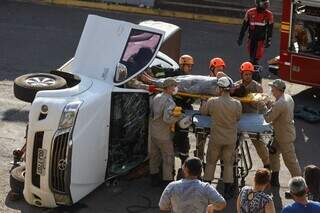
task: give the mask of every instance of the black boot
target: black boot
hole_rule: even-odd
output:
[[[271,180],[270,182],[272,187],[280,187],[279,178],[279,172],[272,172],[271,175]]]
[[[224,197],[226,200],[233,199],[235,196],[235,185],[232,183],[224,183]]]
[[[182,168],[179,168],[177,175],[176,180],[180,180],[180,179],[184,178],[184,176]]]
[[[158,172],[157,174],[153,174],[149,175],[151,176],[151,186],[153,187],[157,187],[161,185],[161,182],[160,177]]]
[[[203,180],[203,182],[211,184],[213,182],[208,180]]]
[[[183,165],[186,160],[189,156],[185,154],[181,153],[180,152],[179,157],[181,161],[181,165]]]
[[[164,190],[166,188],[168,184],[172,182],[174,180],[164,180],[161,182],[161,186]]]
[[[270,170],[271,168],[270,169],[270,164],[266,164],[265,166],[264,164],[264,168]]]

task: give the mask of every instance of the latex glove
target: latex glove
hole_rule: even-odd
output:
[[[263,109],[266,108],[266,103],[262,100],[261,100],[257,102],[257,105],[259,109]]]
[[[155,85],[149,85],[148,87],[148,91],[151,93],[153,93],[157,92],[157,89]]]
[[[176,107],[174,108],[172,113],[174,117],[180,117],[182,114],[182,108],[180,107]]]
[[[241,39],[238,39],[237,42],[238,46],[241,46],[243,42]]]

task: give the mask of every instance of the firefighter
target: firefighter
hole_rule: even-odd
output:
[[[225,68],[225,63],[223,59],[218,57],[214,58],[213,57],[210,61],[209,66],[210,72],[209,76],[214,77],[220,78],[221,77],[226,76],[224,72]]]
[[[179,59],[179,69],[177,70],[158,68],[152,70],[152,73],[154,77],[159,78],[163,78],[176,76],[183,75],[187,75],[191,74],[194,61],[193,57],[189,55],[182,55]],[[178,125],[175,125],[175,133],[173,139],[176,151],[178,152],[179,157],[181,161],[182,166],[184,162],[189,156],[190,144],[187,131],[183,131]],[[192,104],[194,101],[194,99],[189,97],[184,97],[176,95],[175,94],[174,99],[176,105],[182,107],[183,110],[193,110]],[[179,173],[182,174],[182,169],[179,169]]]
[[[276,100],[273,104],[267,102],[267,107],[262,101],[263,110],[265,111],[264,116],[266,122],[272,123],[273,129],[274,129],[275,139],[272,145],[276,150],[276,153],[270,155],[270,165],[272,173],[271,178],[271,185],[276,187],[280,186],[279,182],[280,160],[280,155],[281,153],[285,164],[289,171],[292,177],[301,176],[301,170],[295,151],[294,142],[296,138],[296,135],[294,123],[294,102],[291,96],[285,93],[286,85],[284,81],[280,79],[277,79],[270,83],[269,84],[272,90],[272,93]]]
[[[254,65],[258,65],[258,61],[263,57],[264,52],[264,48],[268,48],[271,44],[272,35],[273,29],[273,15],[271,11],[267,10],[269,6],[269,0],[256,0],[256,7],[250,9],[246,12],[242,26],[240,34],[237,41],[238,45],[241,47],[245,33],[249,27],[248,46],[248,51],[250,55],[250,60]]]
[[[217,57],[210,59],[209,66],[210,71],[209,76],[211,77],[215,77],[219,78],[227,75],[224,73],[225,67],[226,66],[224,60],[221,58]],[[194,153],[194,155],[202,160],[203,163],[204,161],[204,153],[206,141],[208,134],[200,133],[202,134],[196,134],[196,149]]]
[[[252,74],[255,72],[253,64],[249,62],[245,62],[241,64],[240,68],[241,80],[237,81],[235,84],[237,88],[243,88],[245,95],[249,94],[250,93],[262,93],[263,91],[262,87],[259,83],[252,79]],[[259,156],[262,161],[265,168],[270,169],[270,165],[268,149],[267,148],[259,139],[255,138],[251,138],[251,140]],[[242,103],[243,113],[259,113],[259,108],[257,104],[253,103]]]
[[[220,157],[224,163],[224,173],[223,177],[224,187],[224,197],[227,199],[234,197],[235,188],[234,183],[233,165],[234,161],[237,137],[237,124],[240,119],[242,108],[240,101],[235,99],[230,96],[230,89],[234,83],[229,78],[225,77],[221,77],[217,83],[221,96],[211,98],[200,107],[200,112],[205,115],[209,115],[213,118],[214,122],[211,128],[210,135],[206,158],[206,167],[203,180],[210,183],[214,178],[216,163]]]
[[[167,184],[174,179],[173,175],[174,163],[174,150],[171,132],[171,126],[177,122],[181,117],[181,113],[175,112],[176,105],[172,97],[177,90],[177,82],[172,78],[167,78],[164,82],[164,89],[162,93],[156,95],[151,102],[151,116],[150,131],[151,137],[149,149],[149,154],[150,160],[149,167],[150,165],[151,182],[152,186],[156,186],[160,184],[159,169],[162,161],[162,179],[164,184]]]
[[[179,69],[174,70],[170,68],[164,68],[160,65],[159,65],[152,67],[151,73],[153,77],[158,78],[164,78],[177,76],[184,75],[188,75],[192,73],[193,63],[194,65],[194,60],[192,56],[188,55],[184,54],[186,55],[182,55],[179,59]]]

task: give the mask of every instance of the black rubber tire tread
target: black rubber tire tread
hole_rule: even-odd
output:
[[[14,96],[20,100],[27,102],[32,103],[34,99],[36,94],[38,91],[47,90],[54,90],[66,88],[67,83],[65,79],[59,76],[51,74],[45,73],[33,73],[29,74],[23,75],[14,80]],[[55,79],[55,84],[48,86],[31,86],[25,83],[27,79],[32,77],[36,77],[37,76],[43,76]]]
[[[20,165],[22,166],[15,167],[10,173],[10,184],[11,190],[15,193],[21,194],[23,193],[24,185],[25,178],[23,174],[24,174],[25,170],[25,165]]]
[[[67,83],[67,87],[70,88],[80,83],[81,80],[79,76],[69,73],[61,71],[56,70],[52,70],[51,72],[50,70],[50,74],[56,75],[61,77],[65,79]]]

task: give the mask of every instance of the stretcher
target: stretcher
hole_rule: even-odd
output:
[[[268,102],[266,101],[270,98],[269,97],[267,94],[261,93],[249,93],[249,94],[243,97],[237,97],[233,96],[233,98],[237,99],[242,103],[255,103],[263,101],[264,102]],[[175,95],[186,97],[189,97],[197,99],[208,99],[212,97],[215,97],[215,95],[207,95],[192,93],[183,92],[179,92]],[[160,88],[156,88],[156,90],[160,92],[164,90]]]
[[[217,88],[217,78],[215,77],[196,75],[183,75],[174,77],[178,84],[178,91],[177,95],[187,97],[205,99],[219,95]],[[251,93],[243,97],[233,97],[239,100],[243,103],[248,103],[264,101],[268,100],[269,96],[263,93]],[[158,87],[157,90],[162,92],[163,83],[166,78],[160,79],[154,79],[153,83]]]
[[[241,187],[245,185],[245,179],[249,173],[252,168],[252,161],[251,154],[249,148],[248,141],[252,139],[256,139],[265,145],[269,150],[272,149],[272,144],[274,137],[273,129],[271,124],[267,123],[264,118],[262,114],[252,113],[243,113],[239,122],[238,123],[238,137],[235,164],[234,162],[235,170],[234,168],[235,173],[234,177],[236,182],[239,183],[239,178]],[[199,111],[191,110],[186,110],[185,113],[186,116],[190,116],[192,121],[191,131],[196,134],[201,134],[210,135],[210,129],[214,121],[209,116],[201,115]]]

